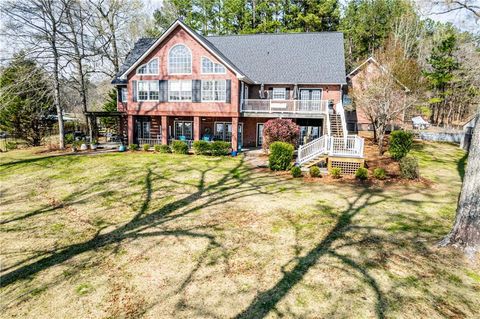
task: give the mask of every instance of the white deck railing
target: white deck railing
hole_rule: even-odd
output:
[[[138,138],[138,142],[140,146],[147,144],[151,146],[157,145],[161,145],[162,143],[162,137],[160,136],[153,138]]]
[[[261,99],[247,99],[244,100],[241,108],[241,112],[262,113],[289,113],[312,114],[326,114],[328,110],[328,100],[283,100]]]
[[[299,147],[297,161],[300,165],[322,155],[337,156],[352,157],[363,157],[364,149],[364,139],[356,135],[352,135],[344,137],[336,137],[325,135]]]
[[[336,104],[335,110],[337,114],[340,114],[342,127],[343,135],[343,136],[347,136],[348,133],[346,125],[345,113],[342,102],[340,102]]]

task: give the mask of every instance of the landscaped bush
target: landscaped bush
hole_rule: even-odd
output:
[[[331,176],[336,179],[341,178],[342,174],[341,168],[337,167],[333,167],[330,172]]]
[[[171,153],[171,149],[169,145],[161,144],[163,145],[159,145],[159,152],[162,153]]]
[[[358,168],[355,174],[355,178],[360,180],[364,180],[368,179],[368,170],[365,168],[361,167],[359,168]]]
[[[195,154],[202,155],[208,155],[211,151],[211,143],[206,141],[201,140],[193,142],[193,149],[195,153]]]
[[[129,146],[128,146],[130,151],[134,151],[138,150],[139,146],[136,144],[129,144]]]
[[[294,152],[294,148],[291,144],[283,142],[275,142],[270,145],[269,164],[270,169],[275,171],[288,169],[292,159]]]
[[[418,161],[418,159],[414,157],[410,156],[407,156],[403,158],[399,161],[401,174],[403,178],[411,179],[415,179],[420,177]]]
[[[143,149],[144,151],[148,151],[150,149],[150,145],[148,144],[143,144]]]
[[[69,133],[65,135],[65,144],[72,144],[74,140],[74,135],[73,133]]]
[[[230,150],[230,144],[229,142],[219,141],[215,141],[211,143],[210,142],[210,146],[211,154],[214,156],[224,156],[229,154]]]
[[[298,166],[293,166],[291,169],[291,173],[294,178],[297,178],[302,176],[302,172],[300,167]]]
[[[403,131],[393,131],[390,135],[389,152],[392,157],[396,160],[400,160],[402,158],[406,156],[411,149],[413,144],[413,135],[411,132]]]
[[[172,142],[171,148],[173,152],[173,153],[180,154],[187,154],[188,152],[188,144],[182,141],[176,140]]]
[[[312,166],[311,168],[310,166],[309,173],[311,177],[317,177],[321,176],[320,172],[320,168],[317,166]]]
[[[273,119],[265,122],[263,130],[263,146],[264,150],[269,149],[271,144],[278,141],[281,142],[285,142],[291,144],[295,146],[297,144],[300,132],[299,126],[295,124],[292,120],[288,119]]]
[[[375,168],[373,172],[373,175],[376,179],[383,180],[387,178],[386,172],[384,168]]]
[[[157,145],[159,144],[155,145],[154,146],[154,151],[156,152],[160,152],[161,148],[161,145]]]

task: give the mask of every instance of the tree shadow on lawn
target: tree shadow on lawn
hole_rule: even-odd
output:
[[[261,174],[246,166],[243,160],[217,180],[208,184],[206,180],[207,174],[216,167],[209,167],[202,169],[194,168],[200,175],[196,190],[152,212],[148,212],[152,199],[152,179],[154,178],[176,184],[180,187],[185,186],[192,187],[187,183],[183,183],[158,174],[154,174],[149,167],[145,178],[145,198],[137,214],[128,222],[122,226],[102,234],[101,229],[89,240],[57,249],[48,256],[32,262],[32,257],[17,264],[22,266],[1,275],[0,280],[0,287],[6,287],[20,280],[28,279],[40,272],[56,265],[61,264],[76,256],[111,245],[118,245],[128,239],[132,240],[144,237],[171,236],[201,237],[209,240],[212,245],[218,245],[212,235],[200,232],[195,229],[154,230],[167,222],[175,220],[201,209],[216,205],[228,203],[238,199],[248,197],[260,193],[272,195],[280,191],[276,190],[268,191],[264,189],[271,184],[272,176],[267,173]],[[29,213],[20,218],[29,218]],[[277,186],[283,183],[276,180]]]

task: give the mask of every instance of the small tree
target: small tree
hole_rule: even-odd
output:
[[[267,121],[264,125],[263,134],[263,146],[264,150],[267,150],[273,142],[283,142],[291,144],[294,146],[296,146],[298,142],[300,130],[299,126],[294,123],[291,119],[275,119]]]
[[[0,73],[0,130],[4,130],[10,133],[18,136],[25,140],[28,145],[35,146],[40,145],[42,139],[45,135],[51,122],[48,116],[54,114],[53,104],[53,100],[48,83],[48,78],[44,70],[39,67],[33,60],[27,59],[23,53],[16,55],[7,67]]]

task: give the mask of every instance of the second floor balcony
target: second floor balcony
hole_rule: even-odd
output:
[[[310,115],[312,116],[325,115],[329,109],[330,101],[326,100],[293,100],[295,99],[287,100],[261,99],[245,99],[241,105],[240,112],[245,113],[249,113],[261,115],[262,114],[271,114],[273,115],[278,114],[306,116]]]

